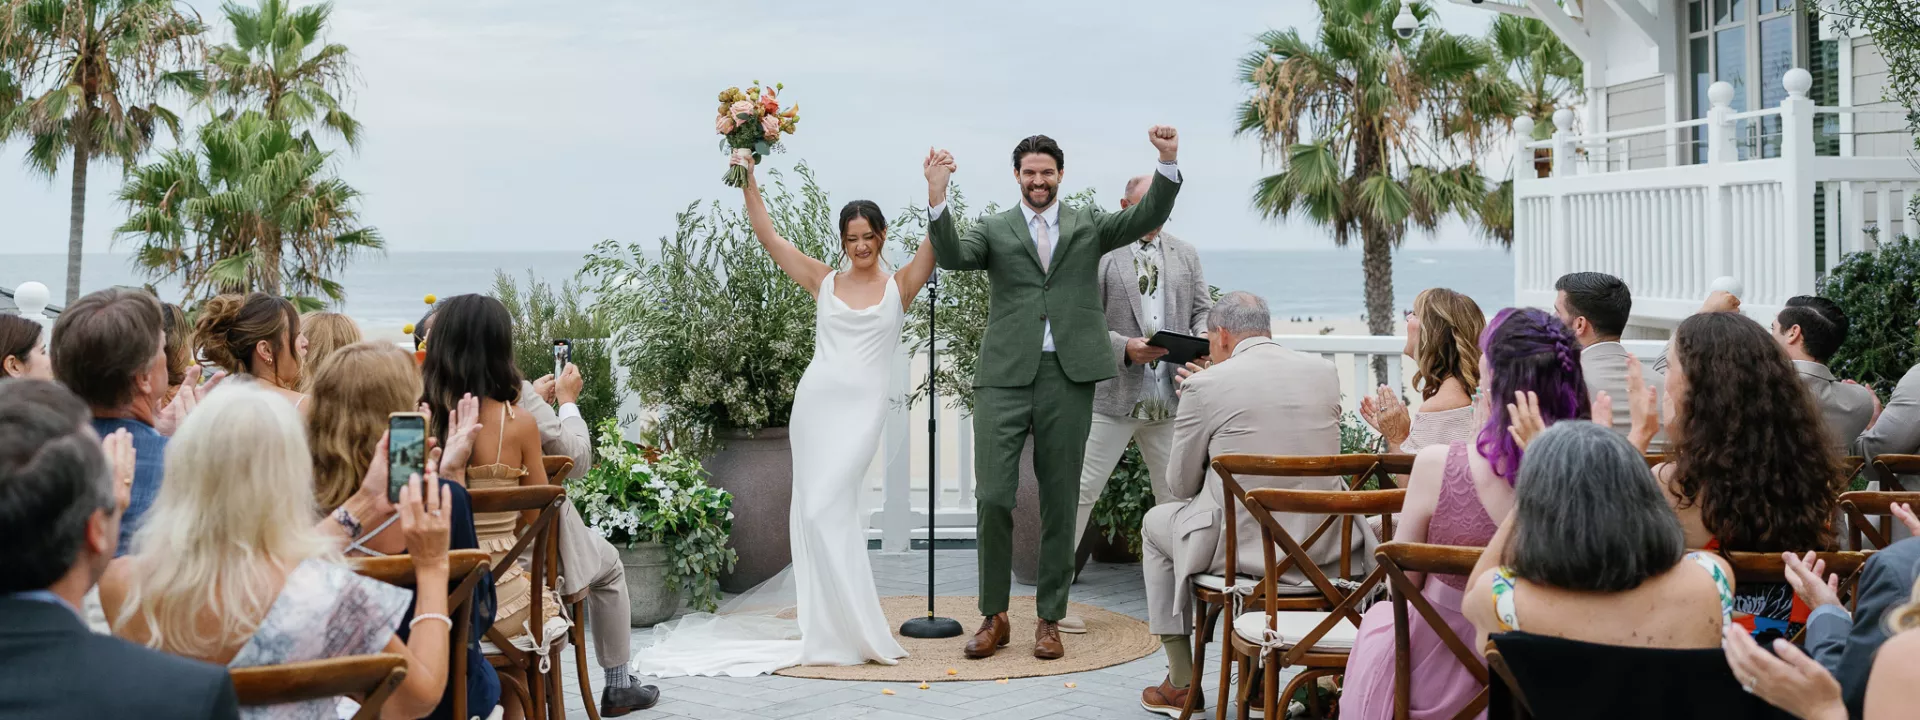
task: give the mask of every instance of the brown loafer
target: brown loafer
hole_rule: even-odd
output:
[[[1064,650],[1057,622],[1041,619],[1036,626],[1034,656],[1039,659],[1046,660],[1057,659],[1064,656]]]
[[[1143,708],[1149,711],[1177,718],[1185,711],[1190,694],[1196,714],[1205,707],[1204,697],[1197,686],[1184,689],[1175,688],[1170,685],[1170,680],[1164,680],[1160,685],[1147,688],[1142,692],[1141,701]]]
[[[1010,623],[1005,612],[984,618],[980,627],[965,646],[965,656],[972,659],[984,659],[992,656],[998,648],[1008,645],[1010,641]]]

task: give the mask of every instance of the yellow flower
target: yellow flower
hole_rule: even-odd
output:
[[[930,689],[930,684],[924,681],[918,685],[918,689],[925,690]]]
[[[404,325],[403,324],[402,333],[411,335],[415,332],[415,328],[414,324],[409,323]]]
[[[425,304],[431,305],[436,303],[437,299],[436,295],[432,294],[427,294],[424,298]]]
[[[890,689],[883,689],[881,694],[890,696],[896,694],[894,690]]]

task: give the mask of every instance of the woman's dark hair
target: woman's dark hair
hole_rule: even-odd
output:
[[[1476,447],[1496,475],[1513,484],[1522,453],[1510,433],[1506,407],[1520,390],[1537,393],[1541,418],[1549,424],[1568,419],[1587,419],[1590,415],[1590,402],[1579,358],[1580,350],[1570,331],[1555,316],[1540,310],[1507,308],[1495,316],[1481,339],[1481,349],[1491,373],[1486,419],[1477,436]]]
[[[162,308],[164,347],[168,369],[168,383],[170,387],[181,385],[184,381],[186,372],[194,362],[190,336],[193,328],[188,324],[186,315],[178,305],[162,302]]]
[[[445,299],[434,313],[432,339],[428,344],[422,370],[424,397],[431,409],[431,426],[436,437],[444,441],[449,412],[464,394],[507,403],[515,402],[521,389],[522,377],[514,363],[512,319],[505,306],[496,299],[485,295],[467,294]]]
[[[1698,506],[1703,525],[1723,550],[1767,552],[1819,550],[1830,547],[1834,536],[1830,523],[1846,473],[1836,452],[1827,444],[1824,421],[1784,351],[1764,327],[1737,313],[1708,313],[1691,316],[1677,327],[1671,346],[1686,384],[1671,431],[1673,472],[1670,485],[1682,508]]]
[[[23,363],[27,362],[33,348],[40,344],[43,329],[39,323],[17,315],[0,315],[0,358],[13,357]]]
[[[206,359],[231,373],[259,375],[252,366],[257,342],[264,341],[269,343],[277,362],[282,358],[290,360],[298,371],[298,360],[291,344],[299,334],[299,314],[294,305],[286,299],[260,292],[245,295],[231,294],[220,295],[208,300],[201,309],[193,337],[193,344]]]
[[[1559,422],[1543,432],[1530,444],[1520,466],[1515,487],[1515,524],[1504,552],[1515,575],[1546,586],[1584,592],[1619,592],[1629,590],[1675,566],[1685,554],[1685,536],[1677,516],[1648,469],[1644,456],[1616,432],[1591,422]]]
[[[1043,154],[1055,159],[1057,170],[1064,171],[1064,152],[1052,138],[1044,135],[1034,135],[1021,140],[1014,149],[1012,155],[1013,169],[1017,172],[1024,156],[1031,154]]]
[[[881,210],[877,204],[868,200],[856,200],[846,204],[840,213],[839,222],[840,233],[844,241],[848,234],[848,229],[851,221],[856,218],[864,219],[875,233],[883,233],[886,228],[886,221]]]

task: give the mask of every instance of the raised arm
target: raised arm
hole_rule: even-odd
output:
[[[1154,229],[1164,225],[1172,209],[1181,184],[1181,177],[1176,163],[1178,143],[1177,131],[1169,126],[1155,126],[1148,131],[1150,140],[1159,153],[1159,167],[1152,180],[1148,191],[1141,201],[1116,213],[1096,215],[1096,226],[1102,253],[1110,252],[1137,240]]]
[[[923,167],[929,190],[929,241],[932,245],[936,264],[942,269],[958,271],[986,269],[989,253],[983,223],[975,223],[963,237],[956,231],[952,214],[946,207],[949,181],[955,167],[950,154],[945,151],[931,149]]]
[[[923,238],[916,252],[910,261],[895,273],[895,282],[898,287],[903,308],[910,308],[914,299],[934,269],[934,254],[931,240]]]
[[[756,237],[779,267],[812,295],[816,296],[825,276],[833,270],[827,264],[807,255],[777,233],[765,205],[751,159],[735,156],[734,162],[746,166],[748,181],[743,188],[746,211]]]

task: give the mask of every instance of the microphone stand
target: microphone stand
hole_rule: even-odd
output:
[[[937,330],[934,322],[938,299],[938,269],[929,274],[927,282],[929,297],[927,305],[929,337],[928,387],[929,393],[928,448],[929,457],[927,521],[928,582],[926,616],[907,620],[900,628],[900,634],[906,637],[929,639],[956,637],[964,633],[961,624],[954,619],[935,616],[935,535],[938,488],[938,449],[937,420],[939,412],[936,380],[937,366]]]

